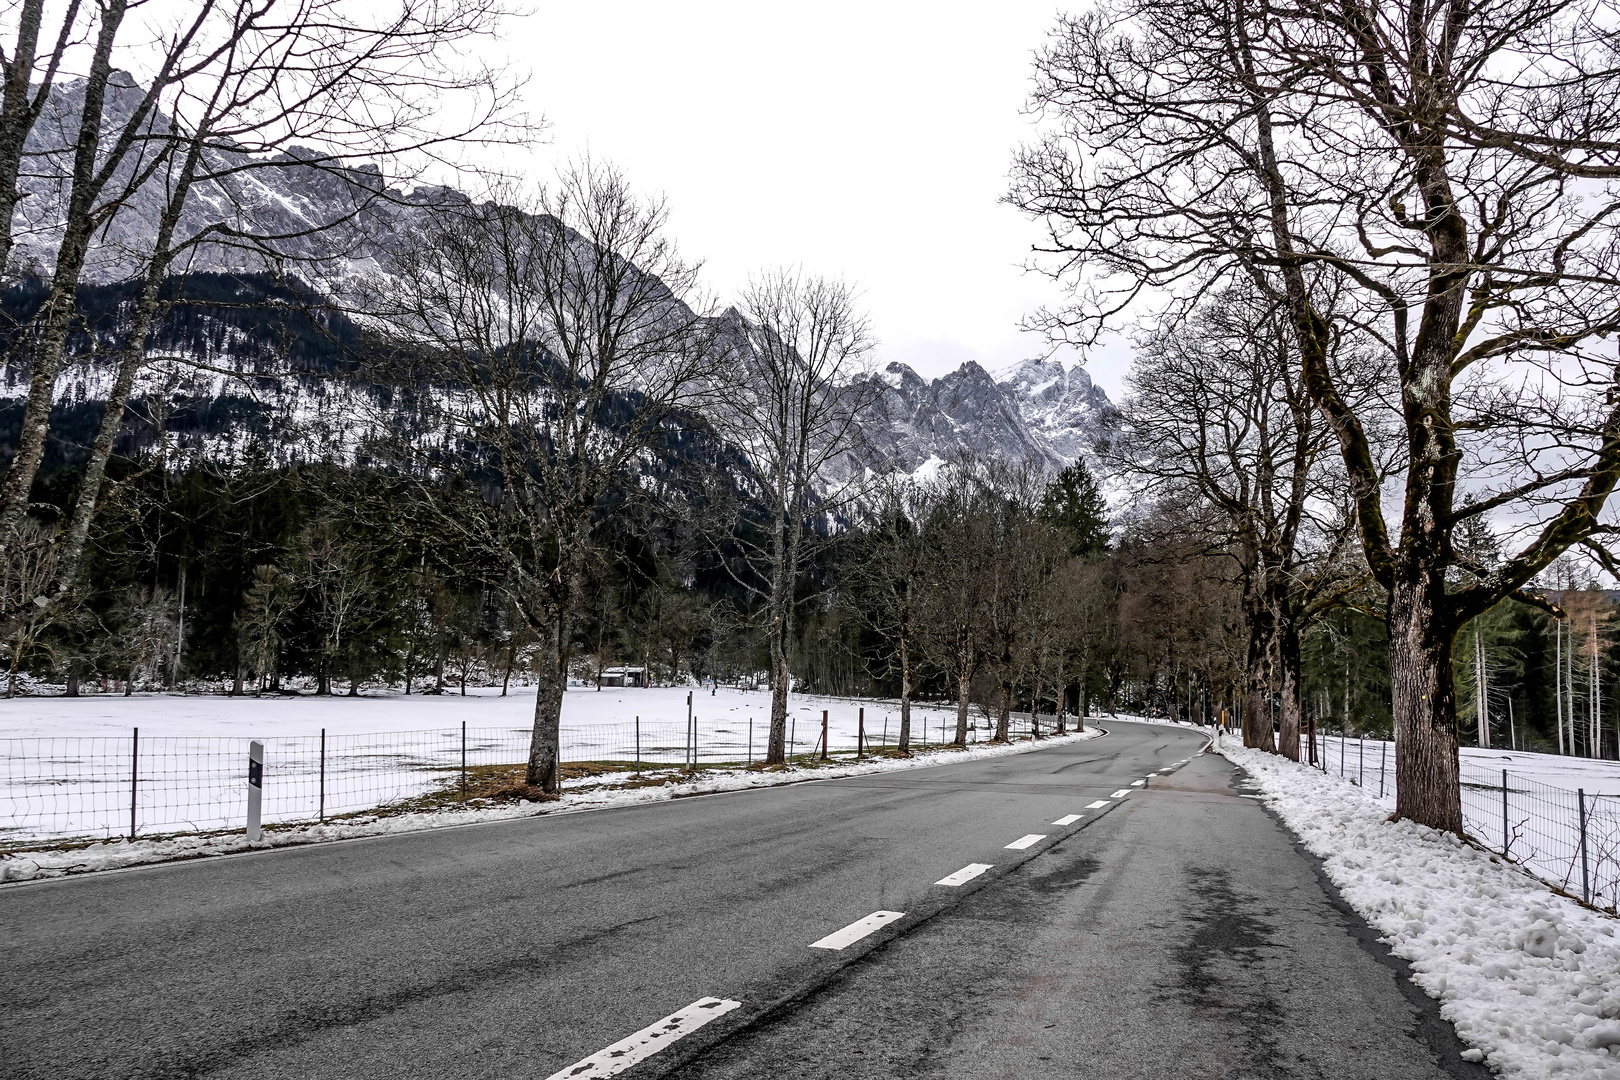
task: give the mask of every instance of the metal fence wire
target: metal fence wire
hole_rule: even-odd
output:
[[[1464,761],[1460,770],[1460,791],[1465,830],[1480,843],[1516,861],[1544,880],[1597,907],[1613,911],[1620,909],[1620,796],[1545,784],[1508,769],[1488,768]],[[1389,802],[1397,792],[1393,742],[1317,734],[1317,766],[1328,774],[1342,776],[1361,787],[1369,797]]]
[[[248,737],[144,736],[135,728],[129,736],[0,738],[0,851],[67,841],[233,830],[246,825]],[[528,758],[529,728],[461,727],[385,733],[261,736],[265,754],[262,819],[265,824],[318,822],[334,817],[395,807],[431,796],[461,797],[470,775],[477,790],[481,770],[517,771]],[[764,719],[709,721],[697,717],[564,726],[560,734],[560,763],[617,769],[655,768],[748,763],[763,758],[768,732]],[[862,731],[828,727],[829,754],[841,757],[893,748],[898,740],[898,716],[874,708]],[[790,719],[787,750],[793,758],[821,755],[821,714],[798,711]],[[954,723],[914,715],[912,742],[925,747],[954,738]],[[1028,737],[1032,726],[1026,713],[1010,725],[1014,738]],[[970,741],[986,741],[992,733],[980,718],[970,732]],[[1042,734],[1055,730],[1052,717],[1042,717]]]

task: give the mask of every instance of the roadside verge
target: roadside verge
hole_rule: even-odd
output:
[[[1247,749],[1222,739],[1216,750],[1246,771],[1263,800],[1322,862],[1325,872],[1347,901],[1410,967],[1413,983],[1441,1002],[1440,1011],[1472,1049],[1463,1056],[1485,1063],[1502,1076],[1620,1079],[1620,922],[1558,895],[1525,871],[1450,834],[1407,822],[1389,822],[1387,811],[1350,783],[1272,754]]]

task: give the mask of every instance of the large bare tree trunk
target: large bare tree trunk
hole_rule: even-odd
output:
[[[780,764],[786,761],[787,746],[788,698],[791,673],[785,649],[773,626],[771,645],[771,686],[772,690],[769,739],[766,760],[766,764]]]
[[[788,700],[791,678],[790,646],[797,561],[797,523],[786,524],[779,521],[776,551],[772,571],[770,641],[772,692],[770,727],[766,764],[785,763],[787,750]]]
[[[1275,751],[1275,744],[1268,700],[1270,688],[1269,667],[1271,652],[1269,631],[1263,622],[1251,618],[1250,622],[1245,679],[1246,696],[1242,720],[1243,741],[1246,747]]]
[[[1279,752],[1284,756],[1296,761],[1300,760],[1302,705],[1302,660],[1298,633],[1291,622],[1284,621],[1278,624],[1276,641],[1279,677],[1280,718]]]
[[[562,646],[566,631],[566,621],[559,604],[551,626],[543,629],[537,666],[537,690],[534,723],[525,780],[527,785],[539,787],[547,793],[557,792],[559,785],[560,716],[566,685],[566,657]]]
[[[1004,743],[1010,741],[1010,716],[1014,691],[1013,683],[1010,678],[1004,676],[1001,681],[1001,698],[997,718],[994,737],[994,741]]]
[[[966,746],[968,723],[968,715],[971,674],[964,671],[958,675],[958,693],[956,726],[954,744],[961,746]]]
[[[1458,734],[1452,661],[1453,631],[1446,614],[1435,610],[1436,590],[1443,589],[1443,579],[1434,574],[1416,584],[1399,578],[1390,596],[1388,613],[1392,694],[1397,746],[1397,818],[1414,820],[1435,828],[1460,833],[1463,825],[1460,802]]]
[[[907,635],[902,632],[899,637],[899,654],[901,674],[900,720],[898,742],[898,749],[901,754],[908,754],[910,750],[911,696],[912,691],[909,643]]]
[[[30,387],[25,403],[15,450],[0,490],[0,545],[8,545],[26,513],[32,484],[43,456],[55,387],[76,306],[77,287],[95,224],[91,214],[97,192],[96,169],[107,83],[112,71],[110,53],[127,5],[125,0],[113,0],[102,13],[97,42],[83,90],[83,105],[78,129],[66,224],[58,250],[49,294],[41,313],[39,338],[31,357]]]

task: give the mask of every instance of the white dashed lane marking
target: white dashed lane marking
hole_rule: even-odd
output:
[[[605,1049],[551,1075],[547,1080],[567,1080],[613,1076],[648,1058],[716,1018],[739,1007],[741,1002],[717,998],[704,998],[666,1017]]]
[[[1119,799],[1129,795],[1131,793],[1129,789],[1122,789],[1115,791],[1110,798]]]
[[[1106,807],[1110,805],[1109,800],[1097,800],[1092,803],[1087,805],[1086,809],[1098,809]]]
[[[1057,826],[1064,826],[1072,824],[1080,819],[1081,814],[1069,814],[1051,823]]]
[[[975,864],[970,864],[940,880],[934,883],[941,886],[960,886],[982,874],[992,868],[992,864]]]
[[[1133,787],[1138,786],[1142,786],[1147,782],[1144,780],[1139,780],[1131,782]]]
[[[1045,838],[1045,834],[1028,834],[1011,843],[1006,845],[1006,849],[1017,850],[1027,849]]]
[[[832,950],[841,950],[871,934],[885,925],[903,917],[904,912],[886,911],[880,910],[812,943],[808,947]]]

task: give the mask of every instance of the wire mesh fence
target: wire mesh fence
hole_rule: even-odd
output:
[[[1460,769],[1461,803],[1466,831],[1480,843],[1507,856],[1550,883],[1603,909],[1620,909],[1620,796],[1552,785],[1509,769],[1487,768],[1464,761]],[[1324,772],[1345,777],[1375,799],[1392,804],[1397,790],[1393,742],[1317,734],[1317,764]]]
[[[136,728],[127,736],[0,738],[0,851],[65,841],[232,830],[245,827],[249,737],[143,736]],[[529,728],[461,727],[362,734],[327,734],[261,737],[265,755],[262,819],[265,824],[315,822],[439,797],[451,801],[477,791],[492,774],[516,776],[529,755]],[[746,764],[763,759],[769,734],[763,717],[710,721],[695,717],[562,727],[559,758],[567,778],[570,765],[613,770]],[[875,712],[868,724],[863,717],[854,729],[826,726],[827,754],[841,757],[896,748],[899,736],[898,716]],[[814,713],[790,716],[785,747],[790,759],[821,756],[824,726]],[[916,714],[912,728],[912,744],[924,747],[954,740],[954,721]],[[1013,717],[1012,737],[1028,738],[1033,725],[1027,714]],[[981,718],[970,727],[969,741],[988,741],[992,731]],[[1048,716],[1039,725],[1043,734],[1056,727]]]

